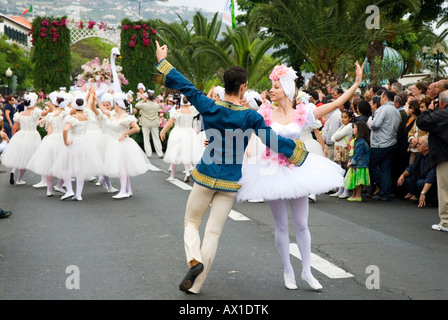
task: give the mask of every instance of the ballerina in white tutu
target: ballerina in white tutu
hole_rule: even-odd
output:
[[[10,174],[10,184],[24,185],[26,182],[22,180],[27,168],[28,163],[38,148],[41,142],[41,137],[37,129],[37,123],[43,114],[42,110],[36,107],[38,99],[37,93],[30,93],[24,96],[24,100],[25,110],[14,115],[13,135],[7,147],[1,156],[1,161],[3,165],[9,168],[13,168]],[[14,175],[16,172],[19,168],[19,172],[16,183],[14,180]]]
[[[310,153],[302,166],[298,167],[289,164],[288,160],[282,154],[278,155],[268,149],[258,157],[256,163],[244,164],[243,169],[243,176],[239,182],[242,186],[237,195],[239,201],[262,198],[268,201],[275,221],[275,239],[284,268],[284,276],[285,286],[289,289],[297,289],[293,267],[290,263],[287,200],[289,200],[298,244],[302,259],[302,278],[315,290],[319,290],[323,287],[311,272],[311,237],[308,227],[309,204],[308,199],[308,194],[318,194],[326,192],[342,185],[344,180],[344,171],[337,165],[325,157]],[[296,73],[293,69],[282,66],[276,67],[271,75],[272,85],[270,92],[271,101],[278,103],[278,107],[274,111],[270,105],[265,104],[261,107],[260,112],[268,125],[281,136],[295,140],[299,139],[303,128],[314,124],[317,119],[329,113],[350,98],[361,83],[363,68],[357,63],[357,74],[356,83],[342,96],[335,102],[322,106],[316,109],[302,103],[293,109],[293,102],[296,91],[295,85]]]
[[[37,150],[27,165],[27,169],[32,171],[46,178],[47,197],[50,197],[54,195],[53,190],[54,178],[52,174],[52,169],[59,154],[66,148],[64,144],[62,133],[64,125],[64,118],[70,114],[70,112],[65,110],[71,102],[68,98],[65,92],[54,92],[49,95],[51,105],[55,107],[54,111],[49,113],[46,117],[46,122],[47,134],[42,141]],[[57,192],[65,193],[65,191],[62,187],[64,183],[64,179],[59,179],[58,184],[54,188]]]
[[[140,131],[136,118],[125,111],[129,105],[127,101],[127,96],[123,94],[116,94],[114,97],[114,110],[110,111],[100,104],[99,106],[103,114],[104,121],[102,126],[105,133],[108,137],[105,152],[105,160],[103,170],[103,175],[112,178],[120,178],[120,192],[111,198],[116,199],[124,199],[132,196],[130,177],[141,175],[152,169],[151,165],[145,153],[135,141],[128,136]]]
[[[89,114],[83,113],[87,103],[84,93],[73,98],[72,106],[76,111],[74,115],[68,115],[65,119],[65,124],[62,134],[64,143],[66,147],[58,155],[52,168],[52,174],[57,177],[63,177],[67,191],[60,199],[63,200],[70,198],[73,200],[82,201],[82,193],[84,185],[84,181],[93,176],[100,174],[103,166],[102,158],[93,141],[87,138],[87,130],[89,121],[93,121]],[[76,194],[74,193],[71,181],[71,177],[76,178]],[[91,104],[94,99],[90,99]]]
[[[181,102],[181,108],[173,111],[170,115],[170,119],[163,128],[160,134],[161,140],[164,141],[166,137],[166,133],[174,123],[175,125],[169,136],[167,147],[164,158],[164,161],[171,164],[171,176],[166,180],[170,181],[174,180],[176,169],[179,164],[183,164],[186,172],[184,181],[188,182],[190,177],[190,173],[193,168],[192,166],[197,164],[201,160],[203,147],[201,144],[201,140],[193,127],[193,118],[198,115],[198,111],[189,103],[187,97],[182,97]]]

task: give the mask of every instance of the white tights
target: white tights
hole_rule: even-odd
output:
[[[314,279],[311,272],[311,235],[308,226],[309,204],[308,197],[303,197],[301,198],[289,200],[292,213],[293,222],[296,233],[297,242],[302,259],[302,275],[308,279]],[[268,202],[275,221],[275,240],[284,268],[285,276],[294,277],[294,273],[290,258],[290,249],[289,251],[290,242],[288,228],[288,213],[286,200],[277,200]]]
[[[174,178],[176,171],[178,165],[176,164],[171,164],[170,170],[171,170],[170,178]],[[190,175],[190,170],[191,172],[192,166],[189,164],[184,164],[185,170],[186,171],[186,175]]]

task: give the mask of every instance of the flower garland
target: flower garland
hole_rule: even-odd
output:
[[[260,159],[264,161],[268,161],[272,164],[284,167],[288,167],[291,169],[295,167],[295,165],[290,163],[287,157],[283,154],[278,154],[274,152],[267,147],[265,152],[261,154]],[[294,121],[299,127],[303,128],[306,123],[306,119],[308,112],[304,103],[299,103],[296,107],[294,114]],[[259,112],[263,117],[266,125],[269,126],[273,123],[272,118],[272,109],[270,105],[265,103],[260,107]]]
[[[77,78],[76,86],[81,86],[89,82],[93,82],[97,83],[97,86],[100,87],[102,83],[111,84],[113,80],[112,78],[111,65],[108,59],[104,59],[102,65],[98,57],[93,60],[86,63],[81,67],[83,71]],[[122,66],[116,66],[116,68],[120,82],[124,85],[128,85],[128,81],[125,77],[121,72],[122,70]]]

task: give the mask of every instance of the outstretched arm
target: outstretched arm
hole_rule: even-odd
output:
[[[358,89],[362,82],[363,71],[365,63],[361,66],[356,61],[356,68],[357,66],[356,75],[356,79],[355,84],[340,97],[335,101],[331,103],[322,105],[314,110],[314,116],[317,120],[321,118],[335,110],[342,105],[351,98],[357,89]]]
[[[181,91],[198,111],[202,114],[208,110],[215,102],[215,101],[207,97],[202,91],[197,89],[194,85],[179,72],[166,60],[168,49],[166,45],[160,46],[156,39],[156,45],[157,49],[156,53],[158,62],[156,68],[160,73],[152,76],[152,80],[159,84],[171,89],[175,89]]]

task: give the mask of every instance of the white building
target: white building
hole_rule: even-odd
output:
[[[33,36],[27,34],[31,31],[32,26],[30,22],[24,18],[20,16],[7,16],[0,13],[0,34],[4,34],[13,42],[17,43],[28,50],[30,50],[32,46],[31,40]]]

